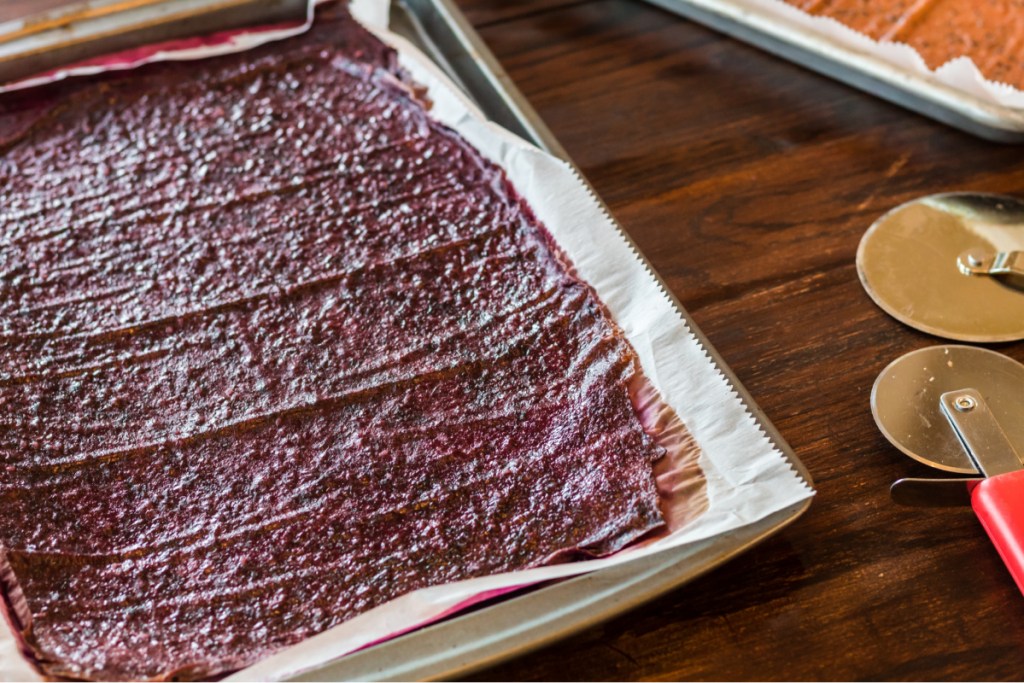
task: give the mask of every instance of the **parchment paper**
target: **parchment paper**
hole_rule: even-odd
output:
[[[352,13],[399,53],[401,63],[427,91],[434,117],[453,128],[506,171],[510,179],[576,267],[578,274],[592,285],[634,347],[647,377],[685,424],[701,448],[700,465],[706,478],[708,507],[699,518],[675,532],[604,559],[558,565],[485,577],[416,591],[374,609],[231,676],[228,680],[279,680],[319,666],[345,654],[447,616],[477,602],[531,583],[574,575],[625,562],[666,549],[718,536],[758,521],[772,513],[811,497],[814,493],[773,446],[690,331],[668,297],[572,167],[490,122],[426,56],[387,28],[387,0],[355,0]],[[17,651],[11,633],[5,627],[0,635],[0,677],[4,680],[39,680]],[[246,47],[244,39],[232,39],[235,50]]]

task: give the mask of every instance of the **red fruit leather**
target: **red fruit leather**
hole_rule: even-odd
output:
[[[972,494],[972,506],[985,529],[1017,584],[1019,589],[1024,593],[1024,469],[990,478],[985,479],[976,486]]]

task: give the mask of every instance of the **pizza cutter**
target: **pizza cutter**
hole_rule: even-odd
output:
[[[950,193],[927,196],[899,206],[876,221],[861,239],[857,255],[858,274],[866,291],[883,310],[909,326],[945,338],[973,342],[997,342],[1024,339],[1024,201],[1003,195],[972,193]]]
[[[954,478],[902,479],[895,482],[890,491],[895,502],[912,505],[970,504],[1020,588],[1024,593],[1024,365],[1004,355],[987,349],[957,345],[928,347],[906,354],[886,367],[873,385],[870,405],[878,428],[893,445],[912,458],[943,471],[971,476]]]

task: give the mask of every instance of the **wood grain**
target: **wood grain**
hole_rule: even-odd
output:
[[[860,287],[853,262],[862,232],[884,211],[918,196],[952,189],[1024,193],[1023,149],[984,142],[915,115],[641,3],[607,0],[508,14],[508,3],[472,0],[470,15],[501,62],[814,476],[819,495],[807,515],[780,535],[704,578],[598,628],[474,676],[480,680],[1017,679],[1024,667],[1024,601],[969,509],[903,509],[889,502],[888,487],[896,477],[930,474],[892,448],[876,430],[868,406],[869,389],[884,365],[907,351],[941,342],[895,322],[874,305]],[[995,347],[1024,362],[1024,343]]]
[[[460,9],[478,30],[490,24],[498,23],[551,11],[555,9],[583,3],[590,0],[506,0],[502,1],[486,0],[460,0],[458,4]]]

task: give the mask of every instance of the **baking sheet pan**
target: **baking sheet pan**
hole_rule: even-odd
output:
[[[575,578],[544,586],[363,650],[303,675],[311,679],[433,679],[454,677],[530,650],[628,610],[710,570],[794,521],[811,504],[807,498],[753,524],[708,540],[668,550]],[[416,44],[440,66],[490,119],[560,158],[568,159],[564,150],[508,78],[466,20],[449,0],[403,0],[392,4],[391,28]],[[677,300],[668,295],[718,370],[724,374],[762,430],[806,482],[811,483],[807,471],[692,322]],[[663,290],[669,292],[663,281],[653,275]],[[616,223],[617,230],[636,248]]]
[[[946,124],[983,138],[1004,143],[1024,143],[1024,110],[990,103],[963,91],[897,67],[883,59],[848,48],[814,32],[772,20],[730,0],[645,0],[652,4],[864,91]]]
[[[787,526],[810,506],[809,499],[778,512],[748,527],[705,541],[542,587],[427,627],[355,653],[303,675],[295,680],[414,680],[447,679],[466,674],[542,646],[635,607],[700,576]],[[402,0],[392,3],[391,27],[425,52],[474,100],[489,118],[553,154],[569,161],[567,154],[515,86],[458,9],[448,0]],[[810,474],[695,325],[676,298],[671,297],[698,340],[740,396],[765,433],[809,484]]]

